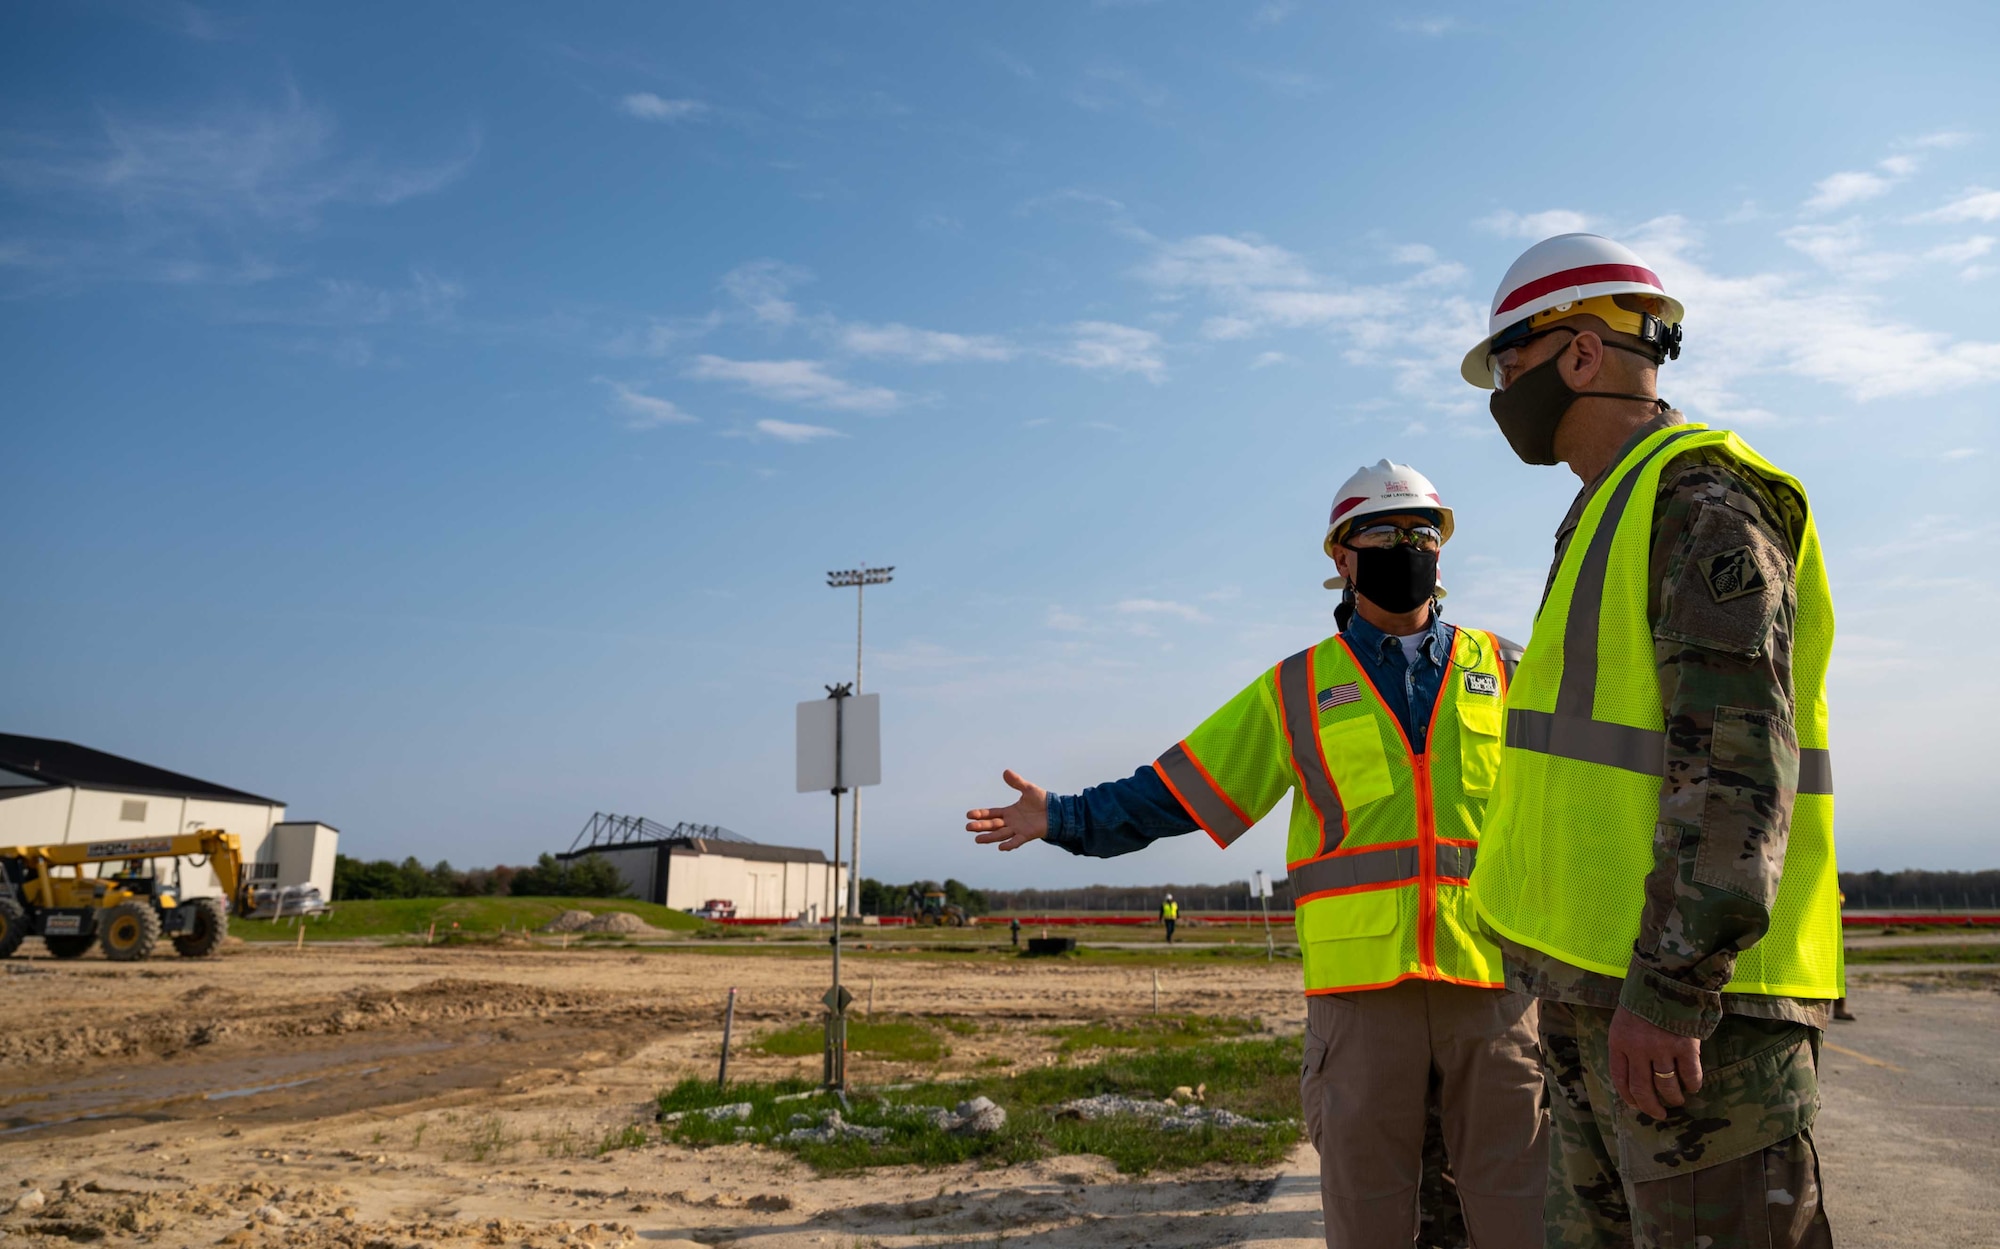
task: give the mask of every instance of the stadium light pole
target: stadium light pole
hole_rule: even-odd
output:
[[[827,584],[834,588],[854,587],[857,591],[856,679],[853,688],[856,695],[862,693],[863,643],[863,598],[866,586],[885,584],[893,580],[894,566],[870,567],[865,564],[857,568],[827,572]],[[860,919],[860,879],[858,863],[858,849],[860,814],[860,786],[853,788],[853,811],[850,826],[849,882],[847,906],[848,918]],[[838,867],[836,846],[836,872]]]

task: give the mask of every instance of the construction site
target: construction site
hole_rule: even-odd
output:
[[[2000,593],[1999,4],[1804,5],[1123,0],[255,4],[240,0],[0,3],[0,534],[0,1249],[2000,1249],[2000,827],[1988,789],[2000,671],[1973,640]]]
[[[873,1103],[948,1104],[988,1090],[1012,1124],[989,1141],[945,1135],[935,1155],[874,1145],[880,1159],[828,1144],[733,1140],[745,1090],[815,1086],[828,968],[824,936],[708,924],[634,933],[485,932],[472,939],[329,940],[270,922],[212,959],[53,960],[27,943],[0,971],[9,1024],[0,1035],[1,1238],[38,1247],[91,1241],[169,1246],[578,1245],[896,1246],[941,1245],[1307,1246],[1320,1243],[1316,1164],[1296,1122],[1296,1054],[1303,1022],[1296,956],[1269,958],[1257,927],[1195,922],[1171,952],[1143,927],[1073,925],[1082,953],[1038,960],[1017,953],[1004,918],[953,932],[874,930],[847,952],[846,982],[856,996],[845,1102],[801,1096],[779,1109],[817,1126],[838,1106],[860,1127]],[[2000,930],[1935,929],[1879,935],[1887,924],[1854,929],[1851,1001],[1859,1018],[1827,1036],[1820,1127],[1829,1204],[1848,1246],[1991,1244],[2000,1153],[1962,1144],[1986,1133],[2000,1085]],[[1200,1158],[1059,1147],[1063,1132],[1091,1125],[1035,1098],[1033,1081],[1068,1072],[1070,1100],[1119,1086],[1094,1068],[1177,1082],[1175,1054],[1211,1086],[1179,1110],[1232,1110],[1257,1125],[1179,1133]],[[662,1100],[689,1081],[714,1088],[731,990],[735,998],[728,1088],[692,1104],[730,1108],[722,1131],[697,1140],[663,1120]],[[1274,1073],[1234,1081],[1216,1074],[1215,1048],[1267,1046],[1281,1056]],[[1123,1089],[1152,1104],[1175,1100],[1174,1086]]]

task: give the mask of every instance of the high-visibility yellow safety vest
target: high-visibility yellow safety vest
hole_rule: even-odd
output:
[[[1490,806],[1472,890],[1480,913],[1499,933],[1575,966],[1622,978],[1628,970],[1645,900],[1644,880],[1652,869],[1665,761],[1664,711],[1647,608],[1653,511],[1662,472],[1674,456],[1700,448],[1720,448],[1746,469],[1806,498],[1799,484],[1729,432],[1684,424],[1657,431],[1625,456],[1587,504],[1551,586],[1508,696],[1505,764]],[[1844,990],[1825,679],[1835,626],[1820,543],[1808,509],[1796,563],[1797,616],[1791,665],[1795,687],[1794,729],[1800,750],[1797,796],[1770,928],[1759,942],[1738,956],[1727,992],[1818,998],[1840,997]]]
[[[1294,788],[1287,857],[1307,994],[1383,988],[1413,977],[1494,988],[1504,983],[1499,950],[1481,935],[1465,888],[1479,842],[1482,813],[1500,764],[1507,663],[1517,654],[1491,633],[1453,628],[1450,663],[1431,714],[1427,747],[1419,754],[1345,641],[1337,636],[1286,659],[1244,690],[1155,762],[1155,770],[1217,844],[1227,847]]]
[[[1178,904],[1171,900],[1164,903],[1162,907],[1162,918],[1168,920],[1176,920],[1178,913]]]

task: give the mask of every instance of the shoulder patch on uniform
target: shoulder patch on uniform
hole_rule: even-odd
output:
[[[1703,578],[1715,603],[1722,603],[1755,593],[1765,588],[1767,580],[1748,546],[1742,546],[1710,556],[1700,561]]]
[[[1468,694],[1498,695],[1498,679],[1496,674],[1482,672],[1471,671],[1464,673],[1464,688]]]

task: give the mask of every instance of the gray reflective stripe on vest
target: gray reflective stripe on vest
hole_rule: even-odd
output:
[[[1798,792],[1802,794],[1829,795],[1833,794],[1833,781],[1830,751],[1824,748],[1801,748],[1798,781]]]
[[[1508,746],[1651,775],[1665,774],[1665,733],[1593,719],[1604,596],[1612,544],[1642,472],[1682,440],[1702,431],[1682,430],[1670,434],[1617,481],[1580,562],[1571,596],[1563,643],[1563,669],[1554,713],[1510,708],[1505,742]],[[1830,753],[1821,748],[1800,751],[1799,793],[1832,794]]]
[[[1215,789],[1207,777],[1186,751],[1184,744],[1176,744],[1158,759],[1155,765],[1190,809],[1190,814],[1223,845],[1231,844],[1250,827]]]
[[[1507,714],[1506,746],[1653,775],[1664,774],[1665,733],[1554,713],[1511,708]]]
[[[1278,668],[1278,684],[1285,729],[1291,743],[1293,763],[1304,793],[1322,820],[1321,853],[1337,849],[1345,832],[1343,807],[1326,768],[1318,737],[1318,708],[1312,681],[1310,648],[1282,661]]]
[[[1407,845],[1360,851],[1306,862],[1290,869],[1289,882],[1294,900],[1332,891],[1415,882],[1419,877],[1419,847]],[[1435,847],[1437,876],[1462,879],[1470,875],[1476,855],[1476,847],[1439,844]]]
[[[1611,723],[1579,719],[1523,709],[1510,709],[1507,716],[1506,746],[1652,775],[1664,773],[1665,733]],[[1803,794],[1832,795],[1830,751],[1824,748],[1801,748],[1796,792]]]
[[[1613,542],[1640,476],[1648,466],[1666,454],[1673,445],[1702,431],[1682,430],[1669,435],[1616,482],[1581,560],[1571,595],[1563,642],[1564,665],[1554,712],[1557,717],[1591,721],[1598,680],[1598,647],[1602,623],[1603,599]],[[1657,772],[1663,768],[1663,751],[1659,761],[1649,770]]]
[[[1464,879],[1470,877],[1476,860],[1477,847],[1441,844],[1436,844],[1436,873],[1438,877]]]

